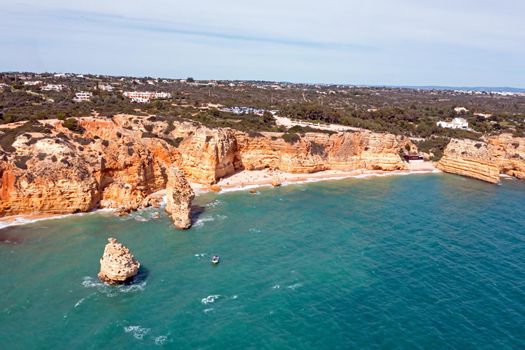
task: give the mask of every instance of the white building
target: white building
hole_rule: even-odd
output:
[[[457,114],[463,113],[467,113],[468,111],[468,109],[464,107],[455,107],[454,110]]]
[[[41,87],[41,90],[44,91],[56,91],[58,92],[63,90],[64,86],[65,85],[59,84],[48,84],[46,85]]]
[[[486,119],[490,118],[491,116],[492,118],[492,114],[488,113],[474,113],[474,116],[477,116],[482,117]]]
[[[444,128],[457,129],[468,130],[468,122],[463,118],[455,118],[451,121],[453,122],[449,122],[441,121],[437,122],[437,126]]]
[[[132,97],[131,100],[131,102],[136,103],[149,103],[150,101],[151,100],[147,98],[137,97]]]
[[[75,93],[75,98],[72,100],[76,102],[81,102],[90,101],[91,97],[93,96],[91,92],[88,92],[83,91]]]
[[[154,98],[157,99],[168,99],[172,97],[171,94],[172,93],[160,92],[156,92]]]
[[[25,80],[24,85],[28,86],[32,86],[41,85],[42,83],[42,81],[26,81]]]
[[[238,115],[249,114],[263,115],[266,110],[249,107],[224,107],[226,108],[221,108],[220,111],[231,113]]]
[[[100,83],[98,85],[98,89],[102,91],[112,92],[114,89],[113,85]]]
[[[133,101],[133,99],[147,99],[148,101],[154,99],[167,99],[171,98],[171,93],[161,92],[153,92],[147,91],[143,92],[135,91],[127,91],[122,94],[126,97],[129,98],[134,102],[138,102],[139,101]],[[147,103],[145,102],[139,102],[141,103]]]

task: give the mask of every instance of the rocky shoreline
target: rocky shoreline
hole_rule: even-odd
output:
[[[512,137],[509,133],[491,137],[484,141],[464,140],[452,139],[445,150],[444,155],[436,165],[441,171],[469,177],[492,183],[500,183],[500,175],[507,175],[521,179],[525,179],[525,138]]]
[[[59,120],[45,120],[33,131],[25,131],[17,135],[17,125],[1,125],[0,131],[4,135],[14,134],[13,143],[3,150],[0,160],[0,216],[35,213],[48,214],[67,214],[90,211],[97,208],[112,208],[124,212],[148,206],[150,194],[166,188],[169,169],[174,166],[181,169],[188,181],[208,185],[214,184],[222,178],[243,170],[273,169],[293,173],[313,173],[326,170],[354,171],[359,170],[390,171],[407,169],[399,154],[400,150],[414,147],[407,138],[369,132],[359,132],[335,134],[306,133],[298,141],[290,143],[273,133],[252,135],[230,129],[212,129],[187,122],[168,122],[151,117],[118,115],[111,118],[82,117],[79,121],[82,132],[66,129]]]
[[[123,214],[152,205],[158,206],[159,198],[153,194],[166,189],[168,194],[168,209],[177,228],[189,228],[189,206],[194,196],[188,182],[198,191],[243,188],[252,186],[273,185],[289,182],[304,182],[347,177],[415,172],[399,157],[402,152],[417,152],[417,147],[406,137],[362,131],[335,133],[306,132],[298,140],[287,141],[277,133],[250,134],[230,129],[212,128],[189,122],[171,122],[152,116],[117,115],[111,118],[79,118],[80,132],[66,129],[59,120],[44,120],[33,130],[17,133],[19,124],[0,125],[0,136],[12,137],[12,144],[2,146],[0,157],[0,216],[4,222],[17,215],[60,215],[86,212],[103,208],[113,209]],[[494,183],[498,182],[500,173],[525,179],[525,139],[504,134],[491,137],[484,141],[452,140],[445,150],[443,157],[436,167],[442,171],[467,176]],[[433,166],[426,162],[428,171],[434,171]]]

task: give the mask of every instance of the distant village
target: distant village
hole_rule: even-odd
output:
[[[525,92],[480,91],[476,90],[360,86],[343,84],[311,84],[269,81],[238,81],[179,79],[115,76],[89,74],[12,72],[0,74],[0,92],[3,104],[0,108],[0,122],[5,123],[22,120],[80,117],[93,114],[109,116],[120,113],[126,113],[186,119],[212,126],[228,127],[250,132],[275,131],[291,133],[318,130],[326,132],[338,132],[364,129],[408,136],[419,142],[429,139],[432,147],[445,144],[445,139],[453,137],[479,139],[483,134],[509,132],[517,136],[525,134]]]
[[[196,87],[227,87],[232,88],[236,87],[251,86],[260,89],[265,89],[282,90],[293,84],[286,83],[271,83],[231,81],[225,82],[213,81],[196,81],[192,78],[184,79],[161,79],[157,78],[145,79],[140,79],[128,77],[116,77],[101,75],[89,75],[66,73],[43,74],[33,73],[10,73],[15,75],[17,81],[21,82],[24,86],[33,88],[35,91],[52,92],[63,92],[72,89],[67,83],[56,83],[55,80],[71,80],[77,82],[81,80],[92,83],[86,91],[73,91],[74,95],[73,101],[78,102],[87,102],[91,100],[94,91],[112,92],[116,92],[120,93],[134,103],[149,103],[153,100],[164,99],[170,99],[173,95],[168,92],[155,90],[155,86],[173,83],[181,83]],[[135,86],[136,90],[123,90],[122,86],[131,85]],[[243,113],[240,109],[231,111],[238,114],[253,113],[249,110],[243,111]],[[4,83],[0,83],[0,90],[9,87],[9,84]]]

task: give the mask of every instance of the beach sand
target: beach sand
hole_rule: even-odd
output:
[[[265,170],[241,171],[231,175],[220,180],[216,185],[210,186],[193,183],[191,184],[194,190],[197,194],[213,190],[229,191],[242,190],[247,190],[264,186],[276,186],[297,183],[315,182],[348,178],[360,178],[376,176],[387,176],[415,174],[439,172],[432,162],[423,162],[421,163],[408,163],[408,170],[390,171],[358,170],[349,171],[335,170],[329,170],[312,173],[289,173],[276,170],[263,169]]]

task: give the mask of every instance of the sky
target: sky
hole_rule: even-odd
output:
[[[99,0],[81,1],[59,0],[0,0],[0,71],[68,72],[173,78],[261,80],[317,83],[379,85],[504,86],[525,88],[525,1],[517,0],[284,0],[249,1],[233,0]]]

